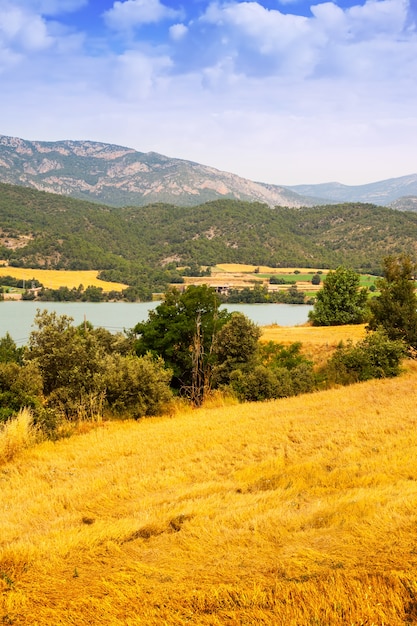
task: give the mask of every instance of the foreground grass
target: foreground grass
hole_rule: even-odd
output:
[[[382,380],[275,402],[208,408],[180,413],[175,417],[105,424],[83,435],[55,443],[47,442],[22,452],[15,461],[0,467],[0,624],[59,625],[115,624],[132,625],[239,624],[289,626],[355,624],[394,625],[417,623],[417,415],[417,371],[415,367],[398,379]]]
[[[48,270],[20,268],[7,266],[0,266],[0,277],[5,276],[11,276],[16,279],[29,281],[32,279],[36,279],[48,289],[59,289],[59,287],[78,288],[81,283],[85,288],[89,286],[102,287],[104,291],[121,291],[128,286],[124,284],[104,281],[97,278],[99,272],[94,270],[82,271]]]

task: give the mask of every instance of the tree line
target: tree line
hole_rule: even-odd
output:
[[[180,268],[186,266],[191,268],[213,266],[219,262],[246,263],[276,267],[293,267],[307,264],[317,268],[336,268],[341,265],[352,267],[359,271],[376,274],[382,273],[380,260],[385,254],[402,252],[412,255],[416,252],[417,230],[417,214],[367,204],[350,203],[310,208],[293,209],[227,199],[216,200],[197,207],[180,207],[167,204],[153,204],[143,207],[116,208],[0,183],[0,221],[2,225],[0,240],[0,257],[15,267],[84,270],[100,270],[102,279],[128,284],[138,297],[148,300],[152,292],[165,292],[169,284],[181,280]]]

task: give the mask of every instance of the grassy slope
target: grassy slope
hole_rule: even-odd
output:
[[[55,443],[47,442],[27,451],[0,470],[0,509],[3,513],[0,534],[0,617],[4,623],[39,625],[107,625],[264,624],[288,626],[354,624],[396,625],[416,623],[417,511],[417,435],[415,407],[417,402],[417,368],[397,379],[377,381],[275,402],[206,408],[165,418],[106,424],[83,435]]]

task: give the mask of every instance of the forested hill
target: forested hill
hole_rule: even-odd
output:
[[[417,215],[370,204],[343,204],[297,209],[279,207],[272,209],[263,204],[229,200],[218,200],[195,207],[184,207],[162,204],[120,209],[0,183],[0,256],[16,266],[106,270],[106,278],[155,289],[164,288],[171,277],[169,271],[175,270],[175,265],[211,265],[222,262],[234,262],[288,266],[335,267],[341,264],[369,271],[380,268],[382,258],[390,253],[406,252],[415,255],[417,246]]]

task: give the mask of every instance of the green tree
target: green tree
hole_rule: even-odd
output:
[[[334,271],[329,272],[323,285],[322,289],[318,292],[314,308],[308,315],[314,326],[326,326],[350,324],[358,324],[365,321],[367,310],[367,288],[359,288],[360,282],[360,275],[350,269],[340,266]]]
[[[22,347],[18,348],[16,344],[8,332],[0,339],[0,362],[15,362],[21,364],[22,362],[22,357],[24,349]]]
[[[26,360],[35,362],[41,372],[43,383],[43,391],[50,405],[56,406],[69,417],[76,415],[83,403],[91,404],[91,398],[97,394],[96,375],[102,372],[102,364],[105,351],[99,343],[93,333],[84,331],[72,325],[73,319],[65,315],[59,316],[54,312],[38,311],[34,321],[38,328],[30,334],[28,349],[25,356]]]
[[[214,350],[216,335],[231,316],[226,310],[219,311],[220,300],[213,288],[204,285],[188,287],[183,293],[174,288],[167,292],[163,302],[154,310],[149,312],[148,320],[135,326],[133,330],[137,335],[136,352],[140,357],[148,353],[162,357],[166,364],[173,372],[172,385],[190,398],[195,405],[200,405],[211,386],[213,365],[217,359]]]
[[[417,299],[415,287],[416,264],[406,255],[389,256],[384,259],[384,270],[383,277],[377,281],[377,287],[381,294],[370,301],[371,318],[368,326],[371,331],[379,328],[383,328],[391,340],[402,339],[410,348],[417,349]]]
[[[5,421],[23,408],[28,407],[35,410],[39,410],[42,404],[42,381],[40,373],[36,365],[32,363],[21,365],[14,361],[0,362],[0,422]]]
[[[214,368],[214,379],[216,385],[229,383],[231,372],[238,368],[247,368],[254,363],[257,356],[258,346],[258,342],[261,335],[261,331],[259,327],[242,313],[236,312],[231,314],[230,318],[222,327],[217,334],[215,348],[216,360],[216,364]]]

